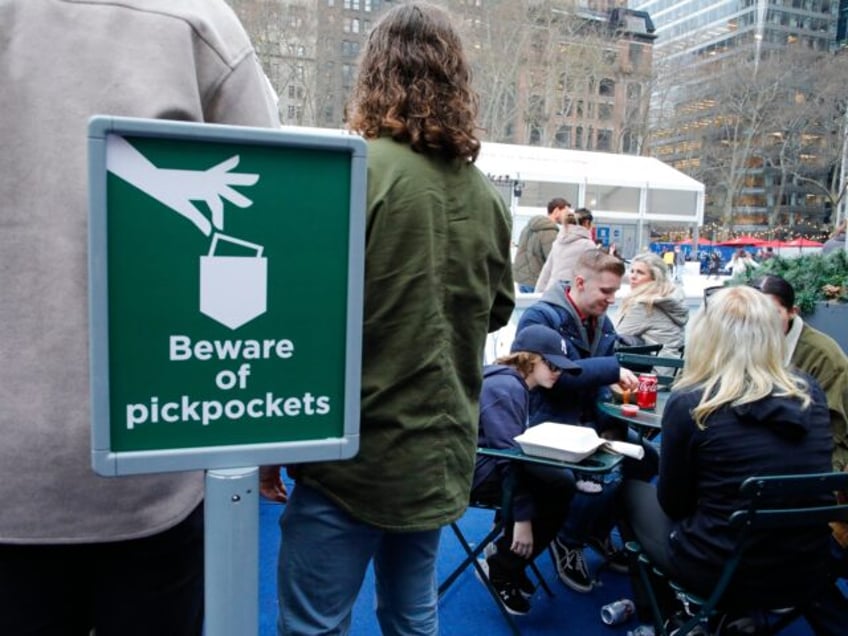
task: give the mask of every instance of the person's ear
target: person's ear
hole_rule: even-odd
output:
[[[574,279],[574,287],[579,290],[582,291],[585,287],[585,279],[584,277],[580,275],[576,275]]]

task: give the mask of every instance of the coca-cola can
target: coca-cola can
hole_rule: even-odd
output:
[[[636,398],[639,409],[652,409],[656,408],[657,396],[657,376],[652,373],[641,373],[638,377],[638,386]]]
[[[601,608],[601,618],[604,624],[611,626],[622,624],[629,620],[635,614],[635,605],[633,601],[629,599],[620,599]]]

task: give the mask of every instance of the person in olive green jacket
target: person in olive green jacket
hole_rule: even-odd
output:
[[[288,468],[296,483],[281,519],[282,539],[278,572],[279,634],[345,633],[350,625],[351,611],[369,562],[373,559],[376,577],[378,619],[384,634],[438,634],[435,564],[441,527],[459,518],[467,508],[476,453],[478,408],[485,337],[508,321],[514,305],[510,255],[511,218],[498,192],[473,164],[481,146],[474,134],[477,100],[470,87],[470,72],[459,38],[445,11],[415,2],[398,6],[386,13],[370,34],[350,101],[348,126],[369,140],[365,268],[360,451],[349,461],[312,463]],[[285,498],[276,468],[262,468],[262,494]]]
[[[515,281],[522,293],[532,293],[536,286],[536,282],[549,256],[565,215],[571,212],[571,204],[563,198],[556,197],[547,203],[547,215],[538,215],[531,218],[521,232],[515,256],[513,268]]]
[[[768,274],[753,280],[750,284],[771,298],[780,314],[786,338],[785,362],[812,376],[820,385],[825,394],[829,411],[834,445],[832,457],[833,471],[848,471],[848,357],[834,339],[804,323],[795,305],[795,291],[791,284],[780,276]],[[848,576],[848,524],[835,521],[832,525],[834,541],[839,546],[833,550],[841,577]],[[848,493],[838,493],[843,499],[848,497]]]

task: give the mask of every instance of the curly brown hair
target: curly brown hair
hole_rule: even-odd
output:
[[[380,19],[370,34],[360,62],[358,76],[346,108],[348,127],[369,139],[387,135],[399,142],[409,143],[414,151],[451,159],[461,157],[473,162],[479,154],[480,142],[475,136],[478,96],[471,88],[471,72],[458,33],[452,26],[450,17],[443,9],[424,3],[410,3],[394,7]]]

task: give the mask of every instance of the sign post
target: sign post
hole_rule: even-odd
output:
[[[89,125],[89,239],[92,454],[94,471],[107,476],[205,469],[207,473],[207,591],[241,568],[256,572],[257,465],[351,458],[358,450],[365,194],[365,142],[345,133],[321,134],[139,119],[95,117]],[[254,633],[255,625],[217,631],[211,612],[223,611],[255,622],[256,612],[238,612],[232,598],[207,603],[207,633]],[[234,548],[247,540],[254,557]],[[256,604],[255,590],[246,602]]]

